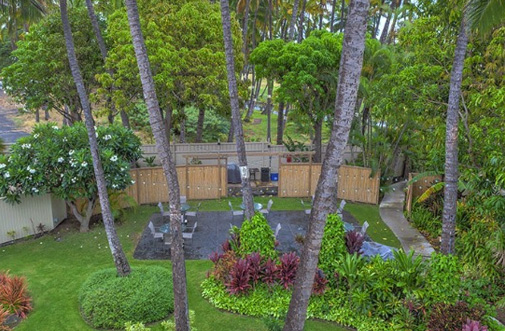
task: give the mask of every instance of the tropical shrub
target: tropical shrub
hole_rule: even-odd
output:
[[[426,284],[425,295],[425,301],[429,304],[436,302],[453,303],[457,301],[460,295],[461,287],[461,277],[462,273],[461,266],[456,256],[452,255],[447,255],[436,253],[431,256],[427,270],[425,280]]]
[[[232,269],[238,259],[234,251],[228,249],[224,254],[220,255],[216,253],[211,254],[212,260],[215,264],[213,269],[212,274],[216,279],[222,282],[227,282]]]
[[[286,289],[290,287],[294,284],[296,273],[300,259],[294,251],[290,253],[286,253],[281,256],[280,261],[281,262],[278,267],[278,271],[279,283]]]
[[[487,326],[483,325],[478,321],[467,319],[466,323],[463,325],[462,330],[463,331],[488,331],[488,330]]]
[[[363,253],[362,249],[361,249],[365,238],[363,234],[358,231],[354,230],[352,231],[346,232],[345,237],[345,241],[347,250],[349,254],[353,254],[356,253],[360,255]]]
[[[337,214],[329,214],[324,231],[319,258],[319,268],[327,275],[333,275],[339,264],[342,255],[347,252],[344,239],[345,231],[343,223]]]
[[[279,270],[275,261],[270,258],[268,258],[264,264],[262,266],[260,273],[261,281],[269,286],[274,284],[278,278],[278,274]]]
[[[468,319],[476,321],[480,321],[484,314],[483,310],[479,307],[472,308],[466,303],[461,301],[454,304],[438,303],[432,306],[427,327],[430,331],[460,330]]]
[[[8,326],[4,325],[4,324],[6,320],[9,315],[9,312],[1,307],[0,308],[0,331],[9,331],[11,330]]]
[[[252,288],[252,287],[249,283],[251,279],[250,274],[250,265],[248,259],[238,259],[235,263],[231,270],[229,277],[229,281],[226,283],[227,289],[230,294],[245,294],[248,290]]]
[[[118,277],[115,269],[106,269],[93,273],[83,284],[79,293],[79,303],[84,320],[94,328],[101,328],[114,329],[123,328],[126,322],[139,322],[148,323],[160,320],[164,318],[173,311],[173,304],[172,279],[171,272],[167,269],[155,266],[132,268],[131,274],[125,277]]]
[[[27,314],[32,310],[32,301],[28,293],[26,281],[24,277],[8,275],[8,272],[0,272],[0,309],[2,308],[10,314],[15,314],[21,318],[26,318]]]
[[[275,240],[274,233],[264,216],[260,213],[257,213],[249,220],[244,221],[240,230],[240,246],[238,250],[239,255],[242,257],[255,252],[264,257],[275,257],[277,254],[275,250]]]
[[[321,269],[317,269],[315,275],[313,288],[312,293],[316,295],[323,295],[326,290],[328,281],[325,276]]]
[[[425,234],[430,238],[437,238],[441,235],[442,227],[442,222],[440,217],[434,215],[428,210],[422,206],[418,205],[414,205],[409,219],[415,227]]]
[[[261,272],[262,268],[261,263],[261,256],[257,253],[252,253],[246,257],[247,262],[249,266],[249,276],[254,286],[255,285],[257,284],[261,276]]]

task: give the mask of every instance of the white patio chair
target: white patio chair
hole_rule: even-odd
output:
[[[275,234],[274,235],[275,239],[277,239],[277,237],[279,233],[279,232],[281,229],[281,225],[282,224],[278,223],[275,230]]]
[[[187,216],[198,218],[197,217],[201,204],[201,201],[197,206],[196,211],[188,211],[184,214]]]
[[[181,203],[186,203],[187,201],[187,197],[185,196],[180,196],[180,203],[183,204]]]
[[[365,220],[361,228],[361,231],[360,231],[362,235],[365,235],[368,227],[369,227],[369,223],[366,221]]]
[[[155,228],[152,222],[150,221],[148,225],[149,228],[152,234],[155,239],[159,238],[163,239],[163,237],[164,233],[160,232],[156,232]]]
[[[311,209],[306,209],[304,210],[305,214],[310,215],[311,211]],[[300,200],[303,207],[304,206],[305,208],[305,203],[304,203],[303,199]]]
[[[260,212],[266,216],[264,217],[268,217],[268,216],[271,210],[271,208],[273,204],[273,200],[271,199],[270,199],[267,204],[267,208],[265,209],[261,209]]]
[[[346,204],[346,201],[344,200],[342,200],[337,211],[337,213],[341,214],[343,211]]]
[[[195,222],[191,232],[184,232],[182,233],[183,237],[183,239],[191,239],[191,243],[193,243],[193,235],[196,230],[197,226],[197,222]]]
[[[161,214],[163,215],[164,214],[164,210],[163,206],[161,202],[159,202],[158,205],[157,205],[160,210]]]
[[[228,201],[229,206],[232,213],[232,220],[234,216],[242,216],[244,215],[244,211],[242,210],[234,210],[232,206],[231,201]]]

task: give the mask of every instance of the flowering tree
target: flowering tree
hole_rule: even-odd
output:
[[[88,231],[90,217],[98,199],[97,187],[93,169],[86,128],[81,123],[70,127],[59,128],[54,124],[37,125],[31,135],[20,139],[12,147],[11,156],[0,156],[0,196],[5,197],[6,202],[15,203],[20,201],[21,196],[51,193],[60,198],[64,199],[79,222],[81,232]],[[115,191],[123,190],[133,183],[129,174],[130,164],[141,157],[140,141],[131,130],[118,126],[109,126],[96,128],[100,155],[103,165],[108,189]],[[76,203],[77,199],[83,199],[88,202],[80,209]]]

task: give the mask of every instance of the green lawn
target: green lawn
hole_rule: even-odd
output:
[[[0,270],[10,270],[12,274],[25,275],[28,280],[29,289],[34,301],[34,311],[15,330],[91,330],[83,321],[79,313],[77,297],[80,286],[90,274],[102,268],[113,267],[110,252],[107,247],[107,241],[102,225],[94,226],[89,233],[80,233],[64,224],[61,232],[52,234],[36,240],[31,240],[0,248]],[[265,330],[262,320],[219,311],[201,297],[200,283],[205,279],[206,273],[211,266],[211,261],[187,261],[187,270],[189,305],[196,313],[195,327],[200,331],[213,330]],[[170,268],[170,261],[144,261],[134,260],[132,256],[135,244],[149,217],[158,208],[144,205],[128,215],[126,221],[117,227],[118,233],[131,264],[135,266],[150,265],[158,265]],[[308,321],[306,330],[345,330],[333,324],[317,321]],[[154,330],[160,330],[155,325]]]

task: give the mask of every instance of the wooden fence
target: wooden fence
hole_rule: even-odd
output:
[[[377,204],[379,199],[380,179],[380,174],[376,173],[374,177],[370,177],[371,169],[359,167],[342,165],[338,173],[338,198],[358,202]],[[307,197],[314,194],[321,171],[321,164],[293,163],[280,164],[278,197]]]
[[[177,172],[180,189],[180,194],[185,196],[189,199],[217,199],[227,195],[227,174],[225,165],[189,165],[187,166],[177,166]],[[135,199],[140,204],[150,204],[168,201],[168,188],[165,176],[162,167],[155,167],[151,168],[139,168],[131,170],[131,177],[136,182],[126,190],[127,194]]]
[[[416,181],[411,183],[407,188],[406,199],[406,204],[405,208],[409,214],[411,213],[413,201],[420,196],[434,184],[443,180],[443,175],[434,175],[432,176],[426,176]],[[409,183],[414,177],[418,175],[418,173],[409,173],[408,179]]]

